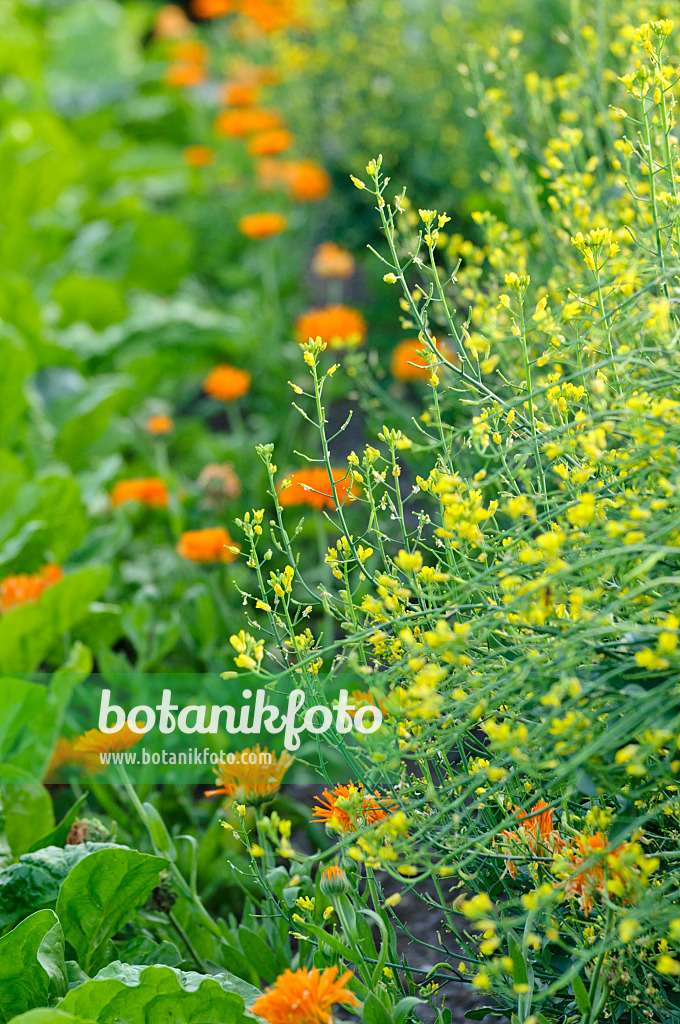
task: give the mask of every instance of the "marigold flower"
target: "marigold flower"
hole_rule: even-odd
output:
[[[329,474],[325,467],[307,467],[296,471],[289,477],[284,479],[279,486],[278,501],[283,508],[298,505],[305,505],[316,510],[327,508],[334,509],[336,506]],[[346,470],[337,468],[332,470],[336,493],[340,504],[352,501],[358,492],[357,486],[352,484]],[[288,486],[282,486],[288,480]]]
[[[331,191],[331,180],[329,174],[322,166],[311,160],[289,161],[285,170],[285,178],[291,198],[298,202],[316,202],[325,199]]]
[[[540,799],[531,809],[531,813],[515,808],[516,815],[520,826],[521,832],[503,830],[500,834],[511,846],[523,848],[536,855],[549,855],[558,851],[563,847],[564,842],[553,824],[553,809]],[[517,870],[510,856],[507,861],[509,873],[513,877],[517,876]]]
[[[247,371],[226,364],[222,364],[214,368],[203,381],[203,389],[210,396],[216,399],[227,402],[236,400],[246,394],[250,390],[251,374]]]
[[[102,764],[100,754],[120,752],[129,749],[142,738],[143,733],[134,732],[125,721],[122,728],[112,733],[104,733],[97,729],[92,729],[64,743],[69,745],[61,748],[60,755],[63,759],[60,763],[79,763],[87,770],[92,773],[103,770],[106,766]],[[50,772],[56,767],[54,755],[50,766]],[[140,721],[135,724],[140,728],[145,724]]]
[[[184,161],[186,165],[192,168],[201,168],[209,166],[214,163],[215,155],[214,151],[211,147],[200,144],[194,144],[184,148],[182,155]]]
[[[220,92],[220,97],[223,102],[233,107],[249,107],[254,105],[258,100],[260,91],[257,85],[244,82],[235,81],[231,81],[224,84]]]
[[[570,847],[566,852],[566,856],[576,868],[587,865],[584,869],[566,880],[565,889],[567,896],[578,898],[581,908],[587,917],[594,904],[593,896],[597,893],[604,895],[607,878],[617,877],[608,865],[608,859],[617,855],[625,846],[624,842],[615,851],[609,849],[605,838],[600,831],[592,835],[576,837],[576,847]]]
[[[350,693],[349,698],[350,704],[354,705],[355,711],[348,710],[348,714],[353,718],[359,708],[365,705],[371,705],[380,709],[384,717],[388,712],[387,707],[383,701],[377,698],[369,691],[363,691],[355,690]]]
[[[284,775],[294,762],[294,758],[285,750],[277,758],[265,748],[261,749],[257,743],[254,747],[243,749],[233,764],[221,764],[214,769],[219,788],[206,791],[204,796],[211,796],[222,794],[233,798],[237,803],[252,806],[258,805],[272,798],[280,787]],[[254,763],[248,763],[251,755]],[[266,763],[267,757],[271,758],[270,763]]]
[[[217,115],[214,126],[216,134],[222,137],[237,138],[260,132],[281,128],[281,118],[279,114],[273,111],[259,108],[238,108],[222,111]]]
[[[139,478],[120,481],[115,485],[111,493],[111,504],[115,507],[127,502],[136,501],[150,508],[167,508],[169,501],[169,496],[166,484],[161,478],[155,477]]]
[[[220,17],[233,12],[237,6],[235,0],[192,0],[191,11],[196,18],[201,20]]]
[[[317,277],[344,279],[350,278],[355,272],[355,262],[350,252],[331,241],[327,241],[320,244],[315,250],[311,263],[311,270]]]
[[[177,553],[183,558],[198,563],[210,563],[221,562],[226,564],[234,561],[240,548],[232,539],[225,527],[216,527],[196,530],[185,531],[181,536],[176,548]]]
[[[320,890],[325,896],[342,894],[349,891],[350,887],[349,881],[343,868],[337,865],[332,865],[323,869],[321,873],[320,883]]]
[[[158,13],[154,22],[153,34],[156,38],[163,39],[180,37],[186,34],[191,28],[191,24],[184,12],[178,5],[170,4],[162,7]]]
[[[402,341],[396,345],[392,353],[391,362],[391,370],[395,379],[405,382],[420,381],[428,381],[432,373],[432,369],[421,353],[429,348],[427,344],[418,338],[410,338]],[[438,352],[451,363],[457,361],[456,353],[452,346],[446,342],[435,341]]]
[[[270,212],[260,212],[244,216],[239,219],[238,228],[242,234],[251,239],[263,239],[280,233],[287,228],[287,218],[281,214]]]
[[[197,479],[198,486],[205,492],[205,498],[201,506],[206,508],[219,506],[223,501],[240,496],[241,490],[241,483],[231,464],[209,463],[202,469]]]
[[[51,782],[56,776],[59,770],[64,765],[72,762],[77,759],[72,748],[72,741],[64,737],[60,737],[54,750],[46,773],[43,781],[47,783]]]
[[[312,338],[320,337],[330,348],[353,348],[362,345],[366,336],[366,322],[359,311],[343,305],[332,305],[324,307],[312,309],[303,314],[297,321],[296,325],[299,344],[305,344]]]
[[[177,62],[200,63],[206,62],[209,56],[209,50],[203,43],[197,40],[183,40],[176,43],[171,47],[170,54],[171,59]]]
[[[301,24],[295,0],[241,0],[241,15],[253,21],[262,32],[266,34],[272,33],[294,25]]]
[[[55,564],[47,564],[34,574],[20,574],[5,577],[0,584],[0,612],[4,613],[15,607],[36,602],[44,591],[63,578],[62,570]]]
[[[325,789],[321,797],[314,797],[318,805],[313,812],[311,821],[320,821],[339,832],[349,833],[367,825],[372,825],[387,818],[394,805],[392,801],[387,801],[376,791],[372,794],[365,794],[362,784],[355,785],[350,781],[347,785],[338,783],[332,791]]]
[[[251,1008],[251,1012],[272,1024],[333,1024],[332,1008],[336,1003],[353,1008],[359,1005],[358,999],[346,986],[354,972],[346,971],[339,978],[337,965],[322,969],[302,967],[295,971],[287,970],[276,979],[276,983],[255,1001]]]
[[[160,436],[166,435],[172,432],[174,425],[172,418],[164,414],[157,414],[149,417],[146,422],[145,427],[148,434]]]
[[[207,79],[207,73],[203,64],[197,63],[182,62],[171,65],[167,70],[164,76],[165,83],[169,86],[177,88],[198,86],[204,83]]]
[[[250,139],[247,146],[249,152],[254,156],[267,156],[276,155],[290,148],[293,142],[293,136],[291,132],[285,129],[273,129],[268,131],[255,134]]]

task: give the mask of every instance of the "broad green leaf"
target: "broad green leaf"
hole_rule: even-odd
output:
[[[392,1018],[391,1014],[388,1010],[373,993],[370,993],[363,1005],[362,1020],[365,1024],[392,1024]]]
[[[132,965],[148,966],[153,965],[162,965],[170,967],[177,967],[184,959],[183,955],[175,944],[167,940],[157,943],[149,935],[139,935],[122,944],[116,942],[116,951],[124,963]]]
[[[90,1023],[55,1008],[40,1008],[23,1013],[19,1016],[13,1017],[9,1024],[90,1024]]]
[[[510,935],[508,940],[509,944],[509,950],[512,962],[513,981],[517,984],[524,985],[528,983],[528,977],[526,965],[521,948],[514,936]]]
[[[4,832],[12,853],[15,858],[27,852],[34,841],[40,836],[51,830],[54,825],[54,814],[52,801],[47,790],[28,773],[12,765],[0,764],[0,807],[4,821]]]
[[[582,1014],[589,1014],[591,1009],[591,1004],[588,992],[583,981],[579,975],[575,975],[572,979],[572,986],[577,1006]]]
[[[26,408],[26,398],[24,392],[24,381],[32,368],[32,360],[24,343],[20,340],[18,335],[10,335],[7,328],[3,327],[0,337],[0,364],[2,368],[0,375],[0,436],[5,442],[10,438],[13,429]]]
[[[52,910],[40,910],[25,920],[0,940],[0,1022],[7,1022],[14,1014],[44,1005],[66,994],[68,985],[64,953],[64,941],[60,922]]]
[[[98,851],[111,848],[114,844],[85,843],[62,848],[48,847],[33,853],[27,853],[20,857],[18,862],[0,870],[0,930],[37,909],[55,906],[60,886],[71,870],[84,858]]]
[[[80,812],[89,794],[85,793],[75,802],[67,813],[53,829],[35,841],[27,852],[31,853],[50,846],[63,847],[70,831],[73,825],[80,815]]]
[[[73,274],[59,280],[54,288],[53,299],[61,309],[61,326],[66,326],[79,321],[85,321],[97,330],[102,330],[111,324],[119,322],[125,318],[126,312],[125,291],[119,283],[103,278],[93,277],[80,274]]]
[[[25,571],[33,571],[40,567],[48,556],[60,564],[80,544],[88,529],[89,524],[78,484],[72,476],[63,469],[48,473],[21,486],[15,493],[10,505],[2,507],[0,514],[0,541],[4,545],[21,530],[26,523],[40,523],[39,528],[32,529],[29,535],[25,536],[20,552],[3,566],[4,574]]]
[[[126,975],[126,979],[94,979],[68,993],[59,1007],[83,1018],[96,1020],[98,1024],[158,1024],[170,1020],[175,1024],[238,1024],[245,1019],[243,998],[236,993],[226,991],[216,979],[189,972],[178,972],[166,967],[151,966]]]
[[[259,935],[247,928],[241,926],[238,931],[238,940],[244,954],[250,963],[254,965],[262,978],[268,982],[273,982],[278,973],[274,956],[269,945]]]
[[[108,942],[147,900],[154,888],[158,885],[160,871],[169,863],[164,859],[119,847],[99,851],[76,865],[61,886],[57,903],[57,913],[62,923],[66,939],[76,952],[78,961],[88,974],[101,967]]]
[[[231,973],[222,971],[209,976],[216,981],[225,992],[232,992],[242,996],[247,1007],[251,1006],[261,994],[260,989],[252,985]],[[108,965],[97,974],[96,980],[115,978],[122,981],[128,985],[137,985],[146,966],[117,961]],[[205,981],[205,976],[193,971],[183,971],[169,965],[179,980],[183,988],[189,991],[194,991]]]

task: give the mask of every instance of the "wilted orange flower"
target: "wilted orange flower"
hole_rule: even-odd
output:
[[[519,824],[519,831],[503,830],[500,834],[509,844],[517,850],[518,854],[523,851],[540,856],[549,855],[559,851],[565,843],[553,825],[553,809],[540,799],[531,809],[531,813],[514,808]],[[516,877],[517,871],[511,856],[507,858],[508,869],[511,876]]]
[[[210,563],[221,562],[227,564],[233,562],[237,556],[240,546],[233,541],[225,527],[215,527],[197,530],[185,531],[181,536],[176,548],[179,555],[188,560],[199,563]]]
[[[358,1006],[359,1002],[354,994],[346,987],[354,972],[346,971],[339,978],[337,965],[322,969],[301,967],[295,971],[287,970],[276,979],[275,985],[258,998],[251,1007],[251,1012],[272,1024],[333,1024],[332,1007],[336,1004],[352,1007]]]
[[[192,0],[191,11],[194,16],[199,19],[208,19],[223,16],[232,12],[236,9],[237,5],[235,0]]]
[[[174,44],[171,48],[170,52],[170,56],[173,61],[193,63],[203,63],[209,58],[209,50],[202,42],[195,40],[184,40]]]
[[[362,784],[355,785],[350,781],[347,785],[338,783],[332,791],[325,789],[321,797],[315,797],[318,806],[314,808],[311,821],[323,821],[326,826],[345,833],[354,832],[359,828],[376,823],[388,817],[390,812],[396,808],[393,801],[382,798],[377,790],[372,794],[365,794]]]
[[[178,5],[171,4],[163,6],[159,11],[154,23],[153,33],[156,38],[164,39],[167,38],[176,38],[186,34],[191,29],[191,24],[182,9]]]
[[[222,794],[233,798],[237,803],[255,806],[272,798],[280,787],[283,776],[295,760],[287,751],[283,751],[278,758],[265,747],[261,750],[258,744],[251,748],[246,748],[237,755],[234,764],[221,764],[214,769],[219,788],[206,791],[205,796],[212,796]]]
[[[254,156],[269,156],[278,154],[290,148],[293,142],[293,138],[292,133],[285,129],[274,129],[269,131],[255,134],[250,139],[248,143],[248,151]]]
[[[136,501],[150,508],[167,508],[169,500],[169,496],[166,484],[161,478],[155,477],[141,478],[119,481],[114,487],[111,493],[111,501],[114,507],[130,501]]]
[[[146,431],[150,434],[159,436],[166,435],[172,432],[174,425],[172,418],[164,414],[157,414],[149,417],[146,422],[145,427]]]
[[[244,216],[239,219],[238,228],[241,233],[250,239],[263,239],[280,233],[287,228],[287,218],[281,214],[269,212],[260,212]]]
[[[326,467],[306,467],[296,471],[280,482],[278,498],[281,507],[289,507],[297,505],[305,505],[316,510],[336,507],[330,478]],[[352,485],[350,478],[345,469],[332,469],[336,494],[341,505],[354,499],[358,491],[356,485]],[[287,481],[289,486],[283,486]]]
[[[47,564],[34,574],[21,574],[5,577],[0,584],[0,612],[5,612],[17,606],[36,602],[44,591],[64,577],[59,565]]]
[[[214,126],[216,134],[222,137],[244,137],[251,134],[276,129],[281,126],[281,118],[279,114],[270,110],[259,108],[236,108],[222,111],[217,115]]]
[[[171,65],[167,70],[164,76],[165,83],[169,86],[179,88],[197,86],[203,84],[207,79],[207,73],[203,64],[197,63],[182,62]]]
[[[303,344],[314,338],[319,337],[331,348],[353,348],[362,345],[366,336],[366,322],[359,311],[343,305],[332,305],[309,310],[298,319],[296,325],[299,344]]]
[[[213,507],[219,505],[222,501],[239,496],[241,492],[241,483],[231,464],[210,463],[203,468],[198,476],[197,483],[205,492],[206,496],[201,507]]]
[[[220,95],[223,102],[233,107],[246,107],[251,106],[258,101],[260,91],[257,85],[244,82],[234,81],[225,83],[221,90]]]
[[[576,896],[583,911],[587,917],[592,908],[594,894],[605,894],[607,878],[611,879],[618,877],[615,868],[617,856],[626,844],[621,844],[616,850],[609,850],[605,837],[599,831],[593,835],[576,837],[576,846],[566,851],[566,855],[576,868],[588,864],[582,871],[566,880],[565,889],[567,896]]]
[[[285,170],[287,186],[292,199],[299,202],[311,202],[320,201],[327,197],[331,189],[331,179],[326,170],[314,161],[310,160],[289,161]]]
[[[209,396],[222,401],[233,401],[247,393],[250,388],[251,374],[247,371],[223,363],[214,368],[203,381],[203,389]]]
[[[428,348],[427,343],[422,341],[418,338],[410,338],[404,340],[396,345],[392,353],[391,366],[392,374],[396,379],[404,382],[421,381],[429,381],[431,374],[431,368],[420,353]],[[455,362],[457,358],[455,351],[449,343],[435,341],[439,353],[450,362]]]
[[[184,161],[186,165],[192,168],[201,168],[209,166],[214,163],[215,155],[214,150],[209,146],[198,144],[194,144],[184,148],[182,155]]]
[[[329,278],[346,279],[351,277],[355,270],[355,262],[350,252],[331,241],[320,243],[315,251],[311,263],[311,270],[317,276],[323,278]]]

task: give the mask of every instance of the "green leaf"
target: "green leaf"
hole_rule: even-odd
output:
[[[4,832],[13,855],[16,858],[27,852],[35,840],[54,826],[54,814],[52,801],[47,790],[33,779],[30,774],[12,765],[0,764],[0,808],[4,821]]]
[[[79,817],[82,808],[89,794],[85,793],[75,802],[67,813],[56,826],[55,828],[35,841],[27,852],[31,853],[43,849],[48,846],[63,847],[65,843],[72,826]]]
[[[3,327],[0,337],[0,361],[2,368],[0,375],[0,435],[6,443],[11,436],[11,431],[26,408],[26,400],[23,388],[24,380],[32,368],[32,362],[25,345],[17,335],[10,335],[7,327]]]
[[[0,940],[0,1022],[7,1022],[14,1014],[46,1004],[66,994],[68,985],[64,953],[64,938],[59,921],[52,910],[42,910],[33,914]]]
[[[509,935],[509,950],[512,961],[513,980],[515,984],[523,985],[528,984],[528,977],[526,965],[521,947],[513,935]]]
[[[362,1020],[364,1024],[392,1024],[393,1019],[391,1014],[382,1004],[375,994],[370,993],[363,1005]]]
[[[78,961],[88,974],[101,967],[108,942],[145,902],[158,884],[160,871],[169,863],[164,859],[119,847],[98,851],[75,866],[61,886],[57,903],[57,913],[62,923],[66,939],[76,952]]]
[[[81,1019],[57,1009],[39,1008],[12,1018],[9,1024],[90,1024]]]
[[[87,1019],[97,1020],[97,1024],[145,1024],[170,1020],[175,1024],[238,1024],[245,1019],[243,998],[236,993],[226,991],[216,979],[189,972],[178,972],[166,967],[151,966],[141,970],[131,969],[124,978],[94,979],[68,993],[59,1007]]]
[[[209,976],[217,982],[224,991],[236,993],[243,998],[246,1006],[252,1005],[261,994],[260,989],[252,985],[240,978],[228,972],[220,971]],[[98,973],[95,980],[116,978],[128,985],[134,985],[139,984],[141,976],[147,965],[138,965],[117,961],[108,965]],[[206,977],[196,972],[179,970],[168,964],[180,981],[182,987],[189,991],[195,991]]]
[[[591,1004],[589,996],[584,983],[579,975],[575,975],[572,979],[572,986],[577,1006],[581,1013],[589,1014],[591,1009]]]
[[[278,973],[275,958],[268,944],[258,935],[248,928],[240,927],[238,931],[238,940],[244,954],[250,963],[255,966],[260,976],[267,982],[273,982],[276,978]]]
[[[0,871],[0,930],[34,910],[54,905],[57,899],[60,886],[71,870],[84,858],[100,850],[112,848],[115,844],[84,843],[63,848],[50,847],[21,856],[18,862]]]

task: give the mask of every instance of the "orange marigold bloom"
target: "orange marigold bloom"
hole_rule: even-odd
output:
[[[222,137],[244,137],[251,134],[281,128],[281,118],[279,114],[270,110],[258,108],[236,108],[222,111],[217,115],[214,126],[216,134]]]
[[[222,401],[233,401],[246,394],[250,390],[251,374],[247,371],[226,364],[222,364],[214,368],[203,381],[203,389],[209,396]]]
[[[320,881],[320,886],[321,892],[325,895],[339,895],[347,892],[350,888],[350,884],[346,874],[342,867],[338,865],[331,865],[321,870]]]
[[[34,574],[21,574],[5,577],[0,584],[0,612],[6,612],[15,607],[36,602],[44,591],[64,577],[59,565],[47,564]]]
[[[575,846],[566,851],[566,855],[576,868],[586,865],[582,871],[567,879],[565,889],[567,896],[577,897],[582,910],[587,917],[594,904],[593,898],[596,893],[604,896],[607,878],[617,877],[617,872],[611,868],[611,862],[627,844],[622,844],[615,850],[610,850],[602,833],[598,832],[591,836],[578,836]]]
[[[285,129],[274,129],[269,131],[255,134],[249,141],[247,147],[252,156],[267,156],[276,155],[290,148],[293,142],[293,137],[292,133]]]
[[[111,501],[114,507],[130,501],[136,501],[150,508],[167,508],[169,501],[169,496],[166,484],[161,478],[155,477],[139,478],[120,481],[115,485],[111,493]]]
[[[286,750],[277,759],[266,747],[261,750],[259,744],[240,752],[234,764],[221,764],[214,769],[219,788],[206,791],[205,796],[223,794],[233,798],[237,803],[256,806],[272,798],[280,787],[283,776],[295,760]]]
[[[76,756],[72,749],[73,747],[72,741],[64,737],[60,737],[54,750],[46,773],[43,781],[46,783],[53,781],[59,769],[64,765],[72,762],[76,760]]]
[[[517,831],[503,830],[500,834],[512,847],[519,848],[517,853],[527,851],[534,855],[543,856],[558,852],[565,843],[553,825],[553,809],[540,799],[531,809],[531,813],[514,808],[521,829]],[[517,870],[511,857],[507,858],[508,869],[511,876],[517,876]]]
[[[349,695],[350,705],[354,705],[355,711],[348,710],[348,714],[353,718],[359,708],[365,705],[371,705],[379,708],[383,715],[387,715],[387,708],[384,702],[378,698],[378,699],[369,691],[364,691],[354,690]]]
[[[221,90],[220,95],[223,102],[233,107],[248,107],[253,105],[258,101],[260,89],[257,85],[244,82],[234,81],[225,83]]]
[[[157,414],[149,417],[146,422],[145,427],[146,431],[150,434],[159,436],[166,435],[172,432],[174,425],[172,418],[164,414]]]
[[[199,19],[206,19],[224,16],[234,11],[237,6],[235,0],[192,0],[191,11],[194,16]]]
[[[276,983],[255,1001],[251,1008],[252,1013],[273,1024],[333,1024],[332,1008],[336,1004],[352,1007],[360,1005],[358,999],[346,986],[354,974],[347,970],[339,978],[337,965],[321,970],[317,968],[300,968],[295,971],[287,970],[276,979]]]
[[[296,471],[289,477],[282,480],[279,486],[278,501],[283,508],[298,505],[305,505],[316,510],[336,508],[330,477],[325,467],[306,467]],[[337,468],[332,470],[336,493],[341,506],[353,500],[358,491],[345,470]]]
[[[311,270],[317,277],[344,279],[350,278],[355,272],[355,262],[350,252],[331,241],[327,241],[320,244],[315,250],[311,263]]]
[[[191,28],[191,24],[184,12],[179,6],[172,4],[163,6],[159,11],[154,23],[153,33],[155,37],[160,39],[181,37],[187,33]]]
[[[93,772],[100,770],[106,766],[101,763],[100,754],[128,750],[142,738],[143,734],[133,731],[125,721],[121,729],[109,734],[95,729],[88,730],[81,736],[74,738],[71,742],[71,756],[69,760],[81,763],[84,767]],[[135,723],[140,727],[145,723],[141,722]]]
[[[291,198],[298,202],[313,202],[320,201],[327,197],[331,189],[331,180],[327,171],[313,160],[302,160],[300,161],[290,161],[286,168],[286,181]]]
[[[207,79],[207,74],[203,64],[197,63],[182,62],[170,66],[167,70],[164,76],[165,83],[169,86],[178,88],[198,86],[204,83]]]
[[[355,832],[359,828],[378,823],[388,817],[390,812],[395,809],[394,803],[381,797],[377,790],[372,794],[365,794],[362,784],[355,785],[351,781],[347,784],[338,784],[332,791],[325,789],[321,797],[315,797],[318,806],[314,808],[311,821],[322,821],[325,825],[339,832],[348,833]]]
[[[251,239],[263,239],[280,233],[286,229],[288,221],[286,217],[281,214],[270,212],[260,212],[244,216],[239,219],[238,228],[242,234]]]
[[[214,150],[209,146],[198,144],[194,144],[184,148],[182,155],[184,161],[186,165],[192,168],[201,168],[209,166],[214,163],[215,155]]]
[[[233,562],[237,556],[240,546],[233,541],[225,527],[215,527],[196,530],[186,531],[182,534],[176,548],[177,552],[182,558],[199,563],[212,563],[221,562],[227,564]]]
[[[418,338],[410,338],[402,341],[396,345],[392,353],[391,364],[392,373],[395,379],[405,382],[420,381],[429,381],[432,371],[425,359],[420,353],[428,349],[427,343],[422,341]],[[450,362],[457,362],[457,357],[455,351],[451,345],[446,342],[435,341],[439,353]]]
[[[209,54],[209,50],[202,42],[195,40],[184,40],[174,44],[171,48],[170,52],[170,56],[173,61],[193,63],[204,63],[208,58]]]
[[[360,312],[353,308],[342,305],[332,305],[309,310],[298,319],[296,325],[299,344],[303,344],[314,338],[319,337],[331,348],[352,348],[361,346],[365,340],[367,327],[364,319]]]

